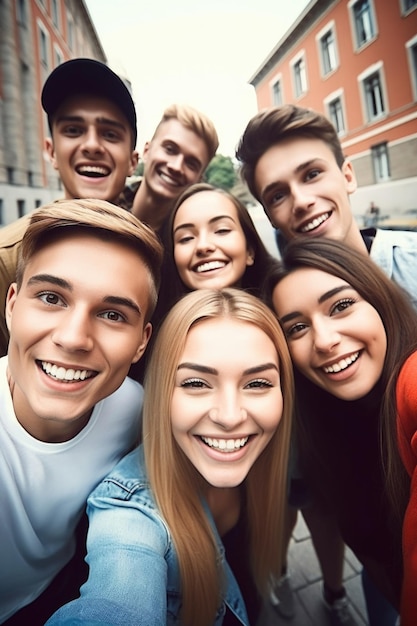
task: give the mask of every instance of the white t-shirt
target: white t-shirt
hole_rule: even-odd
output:
[[[74,554],[74,532],[84,509],[89,493],[137,441],[143,398],[143,387],[128,377],[119,389],[96,405],[88,423],[78,435],[69,441],[61,443],[46,443],[33,438],[17,421],[6,376],[7,357],[0,358],[0,623],[37,598]]]

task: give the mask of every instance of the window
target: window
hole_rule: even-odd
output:
[[[371,0],[359,0],[352,5],[352,12],[356,42],[356,47],[360,47],[374,38],[376,31],[374,14],[372,5],[371,4]]]
[[[406,43],[410,72],[410,76],[412,88],[413,88],[414,100],[417,100],[417,35],[413,39]]]
[[[3,224],[3,199],[0,198],[0,224]]]
[[[15,172],[13,167],[7,167],[7,183],[10,184],[14,184],[15,182]]]
[[[71,14],[67,14],[67,42],[70,49],[73,50],[74,48],[74,26]]]
[[[382,182],[388,180],[390,177],[390,169],[388,148],[387,143],[381,143],[371,148],[372,154],[372,158],[376,182]]]
[[[416,7],[417,7],[417,0],[402,0],[401,5],[402,3],[402,10],[403,14],[406,13]]]
[[[33,172],[29,170],[27,173],[28,179],[28,185],[29,187],[33,187],[34,185],[34,179]]]
[[[35,209],[40,207],[41,205],[42,207],[42,200],[38,199],[35,199]]]
[[[48,35],[46,31],[38,21],[39,43],[39,54],[40,60],[43,66],[47,69],[49,68],[49,40]]]
[[[327,106],[328,108],[328,114],[330,119],[338,134],[339,135],[344,133],[346,129],[345,126],[343,110],[342,101],[340,97],[336,97],[336,98],[328,102]]]
[[[64,59],[64,57],[62,52],[55,44],[54,46],[54,67],[56,67],[63,63]]]
[[[294,86],[295,96],[299,97],[304,94],[307,90],[307,83],[306,68],[304,56],[297,58],[299,59],[294,62],[293,66]]]
[[[282,90],[281,86],[281,82],[282,81],[278,80],[272,84],[272,101],[274,106],[281,106],[283,103]]]
[[[59,2],[59,0],[51,0],[51,7],[52,19],[54,26],[58,29],[59,29],[60,23]]]
[[[23,216],[25,213],[25,200],[17,200],[17,204],[18,218],[23,217]]]
[[[337,66],[337,61],[336,48],[334,34],[333,30],[331,29],[324,34],[320,39],[320,46],[322,65],[322,69],[323,75],[326,75],[333,71]]]
[[[385,107],[380,72],[378,71],[364,79],[363,84],[364,89],[366,113],[368,121],[372,121],[384,115],[385,113]]]
[[[16,11],[18,25],[25,26],[27,25],[27,13],[26,0],[17,0],[16,5]]]

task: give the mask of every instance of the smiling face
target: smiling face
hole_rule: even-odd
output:
[[[360,236],[359,230],[354,221],[349,202],[349,196],[356,188],[356,181],[351,164],[346,160],[340,170],[333,153],[327,144],[319,139],[301,138],[291,138],[274,145],[263,154],[256,165],[255,176],[255,183],[258,195],[272,224],[281,231],[286,240],[301,237],[324,236],[357,246]]]
[[[346,400],[356,400],[366,395],[374,386],[380,378],[384,364],[387,346],[386,333],[381,319],[375,308],[361,297],[352,287],[340,278],[312,268],[302,268],[294,271],[279,282],[273,292],[273,305],[285,332],[292,359],[299,370],[314,383],[337,397]]]
[[[66,198],[94,198],[111,201],[116,201],[125,184],[126,177],[132,174],[137,164],[138,156],[136,151],[132,151],[132,132],[128,123],[122,112],[111,102],[104,98],[77,95],[65,101],[55,114],[52,126],[52,139],[46,139],[46,148],[50,156],[54,168],[58,170],[64,186]]]
[[[122,384],[131,364],[140,358],[150,337],[151,327],[145,321],[149,304],[150,274],[140,257],[128,247],[119,243],[106,241],[90,235],[74,233],[45,246],[30,259],[24,271],[22,285],[18,293],[14,283],[9,290],[6,312],[10,333],[9,366],[13,402],[17,419],[33,436],[45,441],[61,441],[71,438],[84,426],[95,404],[112,393]]]
[[[187,287],[192,290],[204,288],[222,288],[239,285],[248,265],[252,265],[254,260],[252,251],[248,250],[245,236],[239,220],[237,209],[231,200],[223,194],[212,191],[202,191],[187,198],[178,208],[173,224],[174,259],[180,278]]]
[[[209,484],[215,487],[234,487],[242,483],[254,463],[270,441],[281,419],[283,405],[277,353],[273,343],[265,333],[253,324],[222,317],[201,322],[191,328],[177,370],[171,408],[172,431],[176,442],[190,461]]]
[[[175,201],[185,189],[195,182],[199,181],[209,161],[208,149],[202,138],[193,131],[182,124],[176,119],[170,119],[160,124],[152,140],[146,144],[143,157],[145,163],[144,178],[149,193],[166,201]]]

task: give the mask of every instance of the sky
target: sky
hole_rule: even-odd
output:
[[[248,81],[307,5],[309,0],[96,0],[95,0],[84,0],[89,12],[111,68],[131,81],[138,118],[138,138],[137,149],[142,153],[145,142],[149,140],[166,107],[174,102],[192,105],[209,116],[215,124],[220,140],[219,153],[230,156],[234,155],[236,145],[249,120],[257,111],[255,91]]]

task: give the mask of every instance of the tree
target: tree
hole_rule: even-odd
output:
[[[237,178],[236,171],[232,159],[229,157],[217,153],[210,162],[205,172],[205,181],[216,187],[229,190],[234,186]]]

